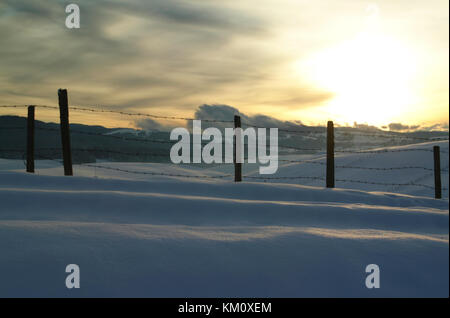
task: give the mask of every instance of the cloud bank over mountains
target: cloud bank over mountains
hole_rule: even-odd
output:
[[[275,127],[288,129],[289,128],[297,128],[306,127],[299,121],[284,121],[265,115],[248,115],[240,111],[233,106],[216,104],[212,105],[204,104],[197,107],[193,118],[200,120],[215,120],[219,122],[202,122],[202,127],[219,127],[217,128],[233,127],[234,115],[239,115],[243,124],[243,128],[245,128],[244,122],[245,124],[261,127]],[[134,123],[137,128],[147,130],[158,130],[167,131],[180,126],[189,128],[193,124],[189,120],[185,122],[179,122],[175,124],[162,123],[158,121],[148,118],[136,120]],[[230,123],[222,122],[220,121],[231,121]]]
[[[216,120],[220,122],[202,122],[202,127],[219,127],[217,128],[233,127],[233,123],[223,123],[219,121],[233,121],[235,115],[239,115],[242,122],[252,126],[273,128],[292,129],[301,129],[307,127],[300,121],[284,121],[270,116],[258,114],[254,115],[249,115],[230,105],[216,104],[211,105],[203,104],[196,109],[194,116],[195,119],[204,120]],[[134,124],[138,129],[149,130],[169,131],[174,128],[179,127],[185,127],[189,128],[193,125],[190,121],[171,123],[157,121],[149,118],[135,120]],[[448,123],[437,124],[429,126],[414,125],[410,126],[399,123],[391,123],[382,129],[391,131],[400,132],[429,131],[448,131],[449,127]],[[351,128],[369,131],[380,131],[380,128],[365,124],[360,124],[355,122]],[[326,123],[314,127],[325,127]],[[344,127],[339,125],[334,125],[337,127]],[[243,129],[247,126],[243,124]]]

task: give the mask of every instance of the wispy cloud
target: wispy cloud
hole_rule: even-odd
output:
[[[147,108],[194,109],[199,103],[217,99],[229,99],[228,89],[246,87],[257,91],[268,80],[272,70],[282,63],[284,56],[266,46],[271,37],[272,21],[249,10],[235,9],[217,2],[161,0],[99,1],[81,0],[77,2],[81,10],[81,30],[69,30],[65,28],[64,1],[24,0],[8,0],[1,3],[0,36],[2,40],[0,59],[2,74],[0,78],[0,96],[4,100],[27,102],[31,99],[39,101],[54,101],[56,88],[68,87],[74,104],[107,104],[117,108]],[[330,97],[325,93],[305,94],[300,87],[297,93],[290,91],[285,101],[278,101],[280,106],[294,104],[300,108],[303,102],[325,100]],[[261,99],[267,103],[275,102],[268,96]],[[236,90],[233,97],[239,98],[244,93]]]

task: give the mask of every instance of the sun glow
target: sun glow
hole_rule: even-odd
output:
[[[320,52],[309,59],[298,63],[297,68],[301,75],[306,76],[316,86],[331,92],[336,95],[320,110],[331,118],[339,122],[363,122],[376,125],[382,125],[398,119],[408,111],[408,107],[416,102],[416,98],[412,83],[416,70],[417,61],[413,51],[405,45],[381,32],[378,26],[372,23],[354,38],[329,49]]]

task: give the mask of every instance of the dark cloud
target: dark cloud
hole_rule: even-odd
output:
[[[300,121],[283,121],[269,116],[257,114],[258,115],[248,115],[240,111],[236,108],[228,105],[209,105],[205,104],[198,107],[195,113],[195,119],[203,119],[223,121],[234,121],[234,115],[239,115],[241,118],[241,122],[246,123],[250,125],[261,127],[265,127],[292,128],[296,128],[303,127]],[[220,123],[215,123],[211,126],[216,126],[221,125]],[[230,124],[224,125],[230,128]],[[245,125],[242,127],[245,128]],[[231,126],[233,126],[232,122]]]
[[[449,131],[449,123],[439,123],[428,126],[421,126],[420,129],[422,131]]]
[[[390,123],[388,126],[390,131],[402,131],[415,130],[419,128],[421,126],[417,125],[410,126],[408,125],[404,125],[400,123]]]
[[[235,9],[215,1],[179,0],[97,0],[77,0],[81,13],[81,29],[69,30],[64,26],[66,1],[28,0],[8,0],[1,3],[0,36],[2,43],[0,51],[0,95],[4,102],[17,103],[55,103],[57,88],[68,88],[72,104],[89,106],[104,105],[114,109],[165,108],[191,109],[200,103],[210,100],[212,96],[222,99],[224,90],[245,87],[254,88],[255,93],[284,60],[285,56],[266,47],[266,38],[270,37],[271,22],[250,10]],[[261,98],[259,104],[298,108],[325,100],[331,96],[321,92],[309,94],[304,91],[285,88],[270,90],[278,96],[289,96],[289,99]]]
[[[239,11],[224,7],[220,7],[203,1],[201,2],[189,0],[154,0],[140,1],[132,0],[130,1],[103,1],[105,5],[109,5],[114,6],[114,9],[133,14],[140,15],[147,19],[152,17],[167,21],[171,24],[177,24],[188,25],[200,28],[208,27],[227,31],[237,30],[244,33],[251,32],[251,33],[264,31],[263,22],[255,16],[244,14]]]
[[[354,128],[365,131],[379,131],[380,129],[378,127],[366,124],[359,124],[356,122],[354,122],[353,127]]]
[[[411,132],[420,131],[430,131],[428,132],[435,131],[448,131],[449,129],[449,124],[447,123],[438,123],[431,125],[407,125],[400,123],[390,123],[388,126],[389,130],[394,131],[404,132],[407,131]]]
[[[282,121],[273,117],[262,115],[248,115],[240,111],[236,108],[228,105],[222,105],[218,104],[214,105],[209,105],[205,104],[199,106],[195,112],[194,118],[200,120],[210,120],[213,122],[202,121],[202,128],[213,127],[222,129],[228,127],[235,127],[233,122],[235,114],[241,116],[242,127],[247,128],[246,124],[258,127],[273,127],[289,129],[290,128],[299,128],[306,127],[299,121]],[[189,129],[193,126],[191,120],[168,123],[163,121],[146,118],[147,119],[139,119],[134,122],[134,127],[145,130],[151,130],[168,131],[176,127],[185,127]]]

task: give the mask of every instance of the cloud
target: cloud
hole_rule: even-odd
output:
[[[188,0],[97,0],[77,0],[81,14],[81,28],[69,30],[64,25],[66,14],[64,1],[24,0],[6,0],[1,3],[0,35],[2,42],[0,53],[0,95],[3,103],[18,103],[55,104],[57,88],[68,88],[71,105],[95,106],[99,105],[121,110],[164,109],[168,112],[192,112],[196,105],[214,100],[243,100],[248,94],[259,96],[239,107],[248,110],[261,105],[283,109],[298,109],[320,103],[332,97],[328,92],[312,91],[310,87],[294,84],[271,83],[271,79],[284,64],[289,53],[269,43],[274,40],[272,28],[275,23],[270,16],[251,9],[249,5],[229,5],[225,2]]]
[[[299,121],[283,121],[270,116],[258,114],[254,115],[248,115],[240,111],[236,108],[228,105],[218,104],[209,105],[205,104],[199,106],[195,112],[195,119],[202,119],[224,121],[233,121],[235,115],[239,115],[241,118],[241,122],[244,129],[246,124],[261,127],[275,127],[288,129],[289,128],[300,128],[305,126]],[[224,124],[220,123],[213,123],[211,124],[205,123],[205,125],[227,127],[233,127],[234,123],[228,123]]]
[[[388,126],[390,131],[400,131],[417,130],[420,126],[418,125],[414,125],[410,126],[408,125],[404,125],[400,123],[390,123]]]
[[[407,131],[411,132],[418,131],[448,131],[449,127],[449,123],[438,123],[431,125],[405,125],[401,123],[390,123],[388,126],[389,130],[394,131],[399,131],[403,132]]]
[[[354,122],[353,127],[354,128],[361,130],[368,131],[379,131],[380,129],[378,127],[366,124],[359,124],[356,122]]]
[[[449,124],[448,122],[446,123],[438,123],[431,125],[426,126],[422,126],[421,125],[420,130],[425,131],[449,131]]]
[[[205,104],[200,106],[199,106],[195,112],[195,118],[198,119],[217,120],[232,121],[235,115],[242,115],[237,108],[227,105],[222,105],[218,104],[214,105],[209,105]]]
[[[236,108],[232,106],[220,104],[214,104],[212,105],[204,104],[197,107],[194,115],[194,119],[203,120],[201,128],[214,127],[221,129],[229,127],[234,127],[234,115],[240,115],[242,126],[245,129],[247,125],[260,127],[292,129],[293,128],[300,129],[306,127],[299,121],[283,121],[270,116],[258,114],[256,115],[248,115],[240,111]],[[139,119],[134,122],[134,126],[139,129],[148,130],[170,131],[172,129],[176,127],[185,127],[189,129],[192,128],[192,121],[188,120],[175,123],[164,122],[162,121],[146,118],[144,119]]]
[[[70,104],[128,111],[142,111],[156,109],[161,113],[191,116],[197,105],[220,103],[235,105],[248,114],[261,113],[284,117],[305,109],[322,106],[334,96],[329,90],[314,86],[296,66],[301,61],[351,36],[360,24],[365,5],[349,0],[325,2],[326,10],[303,1],[250,0],[246,1],[160,0],[77,0],[81,13],[81,29],[69,30],[64,25],[66,14],[64,8],[68,1],[28,0],[1,0],[0,5],[0,36],[2,43],[0,51],[0,98],[3,104],[56,104],[57,88],[68,88]],[[401,11],[401,29],[410,30],[408,36],[420,37],[417,47],[430,47],[448,55],[448,36],[442,36],[443,11],[440,5],[425,5],[405,6],[406,1],[377,1],[389,20],[389,13],[397,21]],[[427,9],[426,21],[419,25],[411,18],[410,10],[415,18],[423,15],[423,8]],[[260,121],[272,126],[274,118],[259,117]],[[298,123],[281,121],[276,124],[289,125]],[[435,40],[429,44],[430,33]]]
[[[182,1],[168,0],[93,1],[81,0],[77,2],[81,12],[81,28],[77,30],[66,29],[64,23],[66,15],[63,2],[8,0],[2,4],[2,18],[0,22],[0,36],[2,40],[2,49],[0,53],[0,67],[9,80],[2,83],[0,93],[15,99],[24,92],[39,99],[54,100],[55,91],[60,87],[67,87],[76,104],[101,103],[124,108],[139,108],[160,107],[177,104],[186,104],[186,100],[197,95],[200,90],[214,92],[218,84],[243,82],[247,79],[246,72],[256,74],[259,67],[270,60],[261,55],[259,61],[250,62],[250,56],[255,49],[248,48],[247,55],[231,57],[237,53],[230,43],[237,37],[261,37],[265,31],[265,23],[250,13],[214,5],[203,4],[193,0]],[[129,27],[129,20],[138,21],[135,29]],[[218,63],[227,53],[231,53],[225,62]],[[111,99],[111,91],[115,96]]]
[[[176,125],[172,125],[159,122],[149,118],[141,118],[143,119],[139,119],[134,122],[134,126],[139,129],[141,129],[147,131],[170,131],[174,128],[178,126]]]

